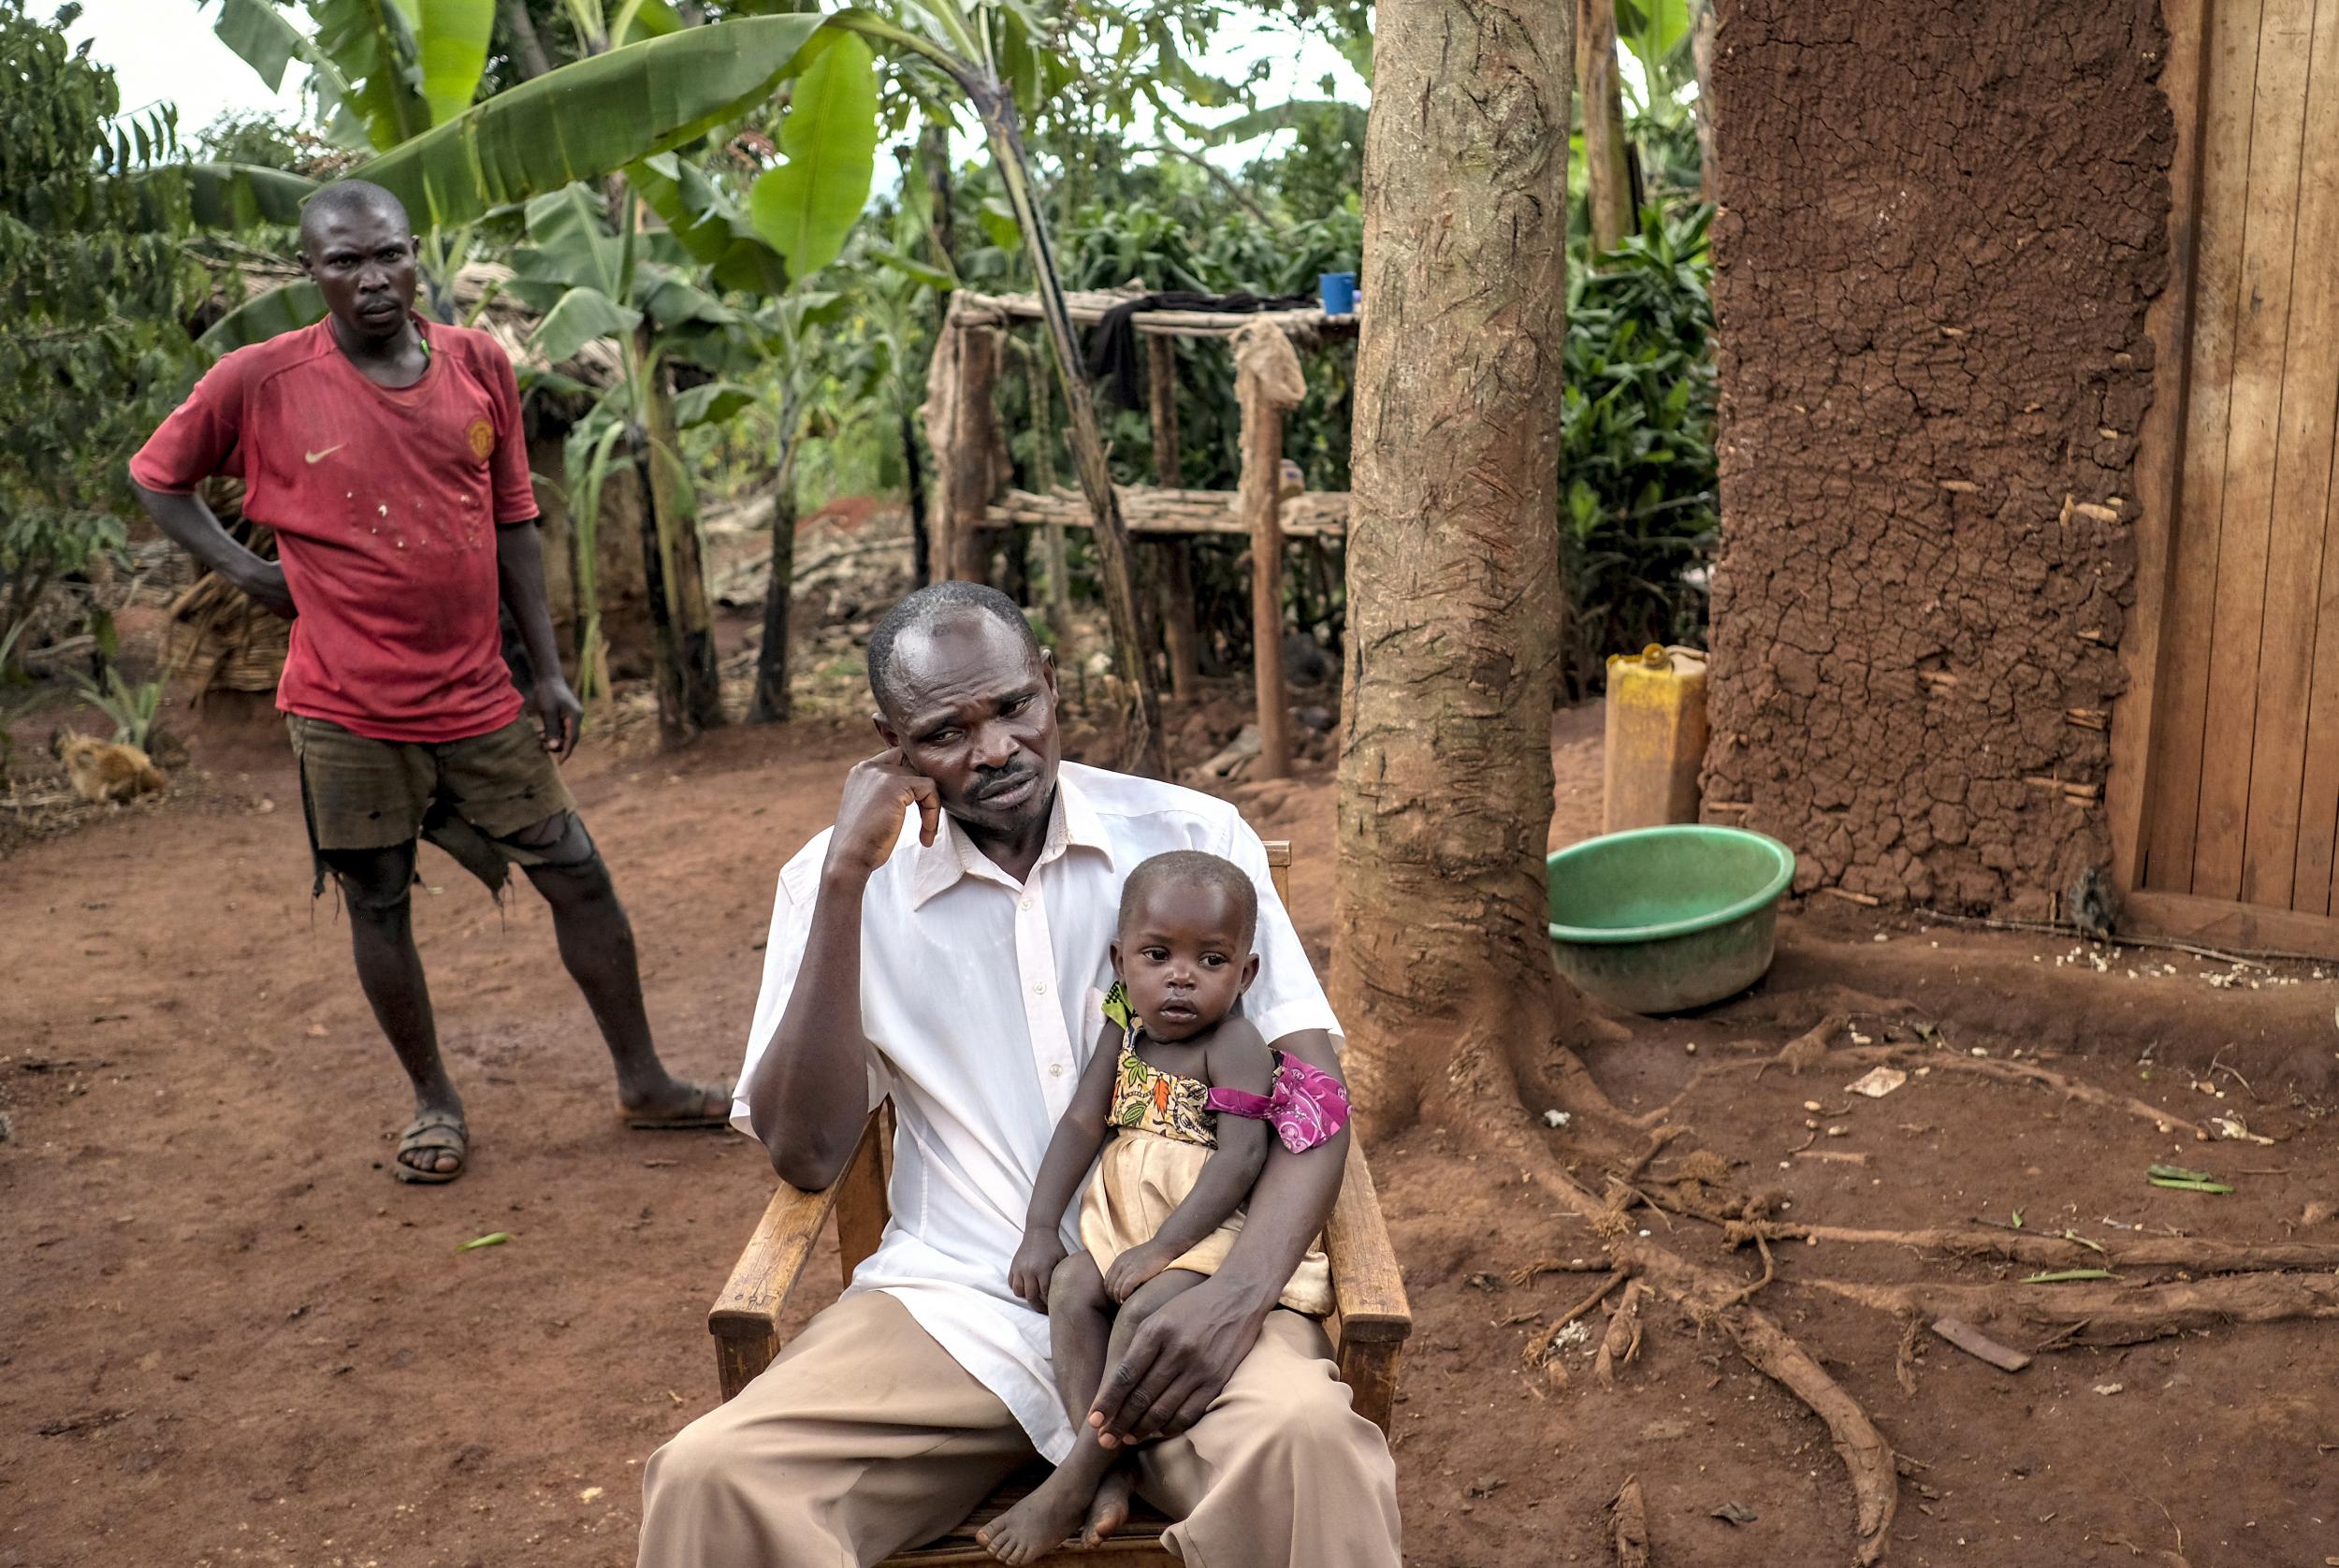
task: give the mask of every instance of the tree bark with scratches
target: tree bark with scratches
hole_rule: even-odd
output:
[[[1543,1055],[1572,1000],[1555,977],[1546,939],[1543,863],[1552,808],[1551,719],[1558,700],[1562,601],[1558,538],[1572,8],[1497,0],[1385,0],[1377,14],[1373,96],[1364,170],[1365,244],[1353,430],[1347,649],[1338,802],[1338,883],[1331,991],[1348,1036],[1347,1069],[1367,1136],[1384,1136],[1425,1113],[1445,1122],[1518,1114],[1518,1046]]]

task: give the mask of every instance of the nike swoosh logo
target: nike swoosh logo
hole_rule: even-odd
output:
[[[339,450],[347,443],[342,443],[320,451],[309,452],[304,453],[307,463],[313,465]]]

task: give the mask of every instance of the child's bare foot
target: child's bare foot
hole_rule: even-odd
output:
[[[1115,1533],[1127,1520],[1133,1481],[1126,1470],[1116,1469],[1106,1476],[1087,1512],[1086,1521],[1081,1535],[1082,1545],[1094,1548]]]
[[[1023,1501],[978,1532],[977,1542],[1001,1562],[1012,1565],[1028,1564],[1067,1543],[1088,1512],[1092,1498],[1070,1474],[1071,1466],[1062,1466]]]

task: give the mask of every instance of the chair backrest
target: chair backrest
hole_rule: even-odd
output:
[[[1278,898],[1288,909],[1289,898],[1288,883],[1291,860],[1291,843],[1287,840],[1265,840],[1263,844],[1270,870],[1271,881]]]

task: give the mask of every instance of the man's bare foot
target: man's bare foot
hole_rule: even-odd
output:
[[[977,1541],[999,1561],[1012,1565],[1028,1564],[1067,1543],[1089,1511],[1091,1498],[1070,1474],[1068,1466],[1060,1466],[1045,1482],[1016,1505],[977,1532]]]
[[[1087,1512],[1086,1521],[1081,1535],[1082,1545],[1094,1548],[1112,1535],[1127,1521],[1133,1480],[1125,1469],[1116,1468],[1106,1476]]]
[[[728,1125],[734,1093],[720,1083],[703,1083],[669,1077],[638,1092],[621,1091],[620,1096],[628,1127],[639,1130],[669,1130],[722,1127]]]

